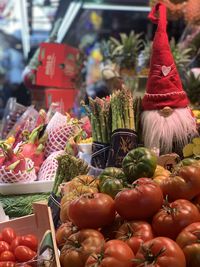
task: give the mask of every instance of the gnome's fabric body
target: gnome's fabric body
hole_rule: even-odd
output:
[[[196,122],[188,106],[189,102],[186,94],[182,87],[182,85],[172,54],[171,54],[169,42],[166,30],[167,26],[166,7],[162,4],[157,4],[152,10],[149,16],[153,23],[158,24],[153,43],[153,49],[151,59],[150,71],[147,85],[147,89],[142,102],[143,111],[141,117],[142,130],[144,143],[146,147],[159,149],[161,155],[173,152],[181,151],[182,149],[189,141],[193,136],[197,135]]]

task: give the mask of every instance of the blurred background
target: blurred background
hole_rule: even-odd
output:
[[[39,108],[47,108],[54,101],[63,101],[67,111],[72,108],[76,115],[80,115],[81,111],[78,103],[81,99],[85,99],[89,96],[99,95],[101,97],[108,95],[113,86],[108,72],[102,80],[102,68],[108,65],[110,70],[114,72],[111,66],[117,67],[119,75],[124,77],[136,94],[142,94],[145,88],[148,72],[151,49],[151,43],[155,29],[147,17],[152,5],[156,4],[156,0],[82,0],[0,0],[0,117],[4,114],[6,103],[10,97],[16,98],[17,102],[25,106],[34,105]],[[199,105],[200,99],[199,59],[200,35],[200,0],[181,1],[175,0],[162,0],[167,4],[169,21],[168,31],[172,49],[185,89],[194,105]],[[32,72],[27,83],[27,68],[30,75],[30,70],[38,71],[38,48],[42,42],[66,44],[70,47],[77,48],[82,54],[81,69],[76,77],[76,82],[68,88],[57,88],[53,86],[48,87],[39,85],[34,81],[36,72]]]

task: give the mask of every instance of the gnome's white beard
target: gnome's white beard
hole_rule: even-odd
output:
[[[188,108],[180,108],[178,109],[174,109],[172,114],[167,117],[162,117],[158,110],[144,111],[141,116],[141,123],[143,128],[142,131],[144,143],[145,147],[152,148],[159,148],[162,154],[166,154],[171,152],[174,144],[178,147],[184,147],[188,142],[189,138],[191,138],[197,134],[196,123],[194,118],[192,117],[191,112]]]

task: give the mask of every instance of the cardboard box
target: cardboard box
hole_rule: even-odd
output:
[[[65,44],[53,43],[41,43],[39,55],[38,59],[40,63],[37,69],[36,78],[36,85],[48,87],[67,88],[74,88],[74,80],[78,71],[77,66],[77,62],[79,54],[79,50]]]
[[[67,112],[71,110],[74,106],[74,104],[76,97],[78,93],[78,90],[72,89],[61,89],[51,88],[47,88],[45,91],[45,96],[46,108],[48,109],[50,106],[52,102],[62,102],[64,107],[64,110]]]
[[[0,230],[1,232],[3,228],[8,227],[12,227],[17,233],[18,234],[22,235],[31,233],[36,235],[38,237],[39,241],[40,243],[46,231],[50,230],[52,234],[53,244],[54,251],[55,257],[54,263],[50,266],[55,267],[60,267],[60,263],[58,253],[57,244],[56,246],[55,232],[52,217],[50,208],[49,208],[45,202],[39,202],[33,204],[34,214],[32,215],[26,216],[16,219],[15,219],[5,222],[0,223]]]
[[[53,102],[58,102],[62,101],[64,109],[67,112],[73,108],[76,97],[78,93],[78,90],[72,89],[67,89],[49,88],[43,88],[45,89],[31,90],[32,99],[32,103],[35,107],[39,109],[42,108],[48,109]]]

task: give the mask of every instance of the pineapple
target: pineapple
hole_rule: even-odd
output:
[[[191,49],[193,48],[181,48],[179,44],[175,42],[175,40],[173,37],[170,42],[170,45],[173,57],[176,64],[176,66],[180,74],[185,70],[191,61],[191,54],[193,50]]]
[[[143,46],[143,41],[141,38],[141,34],[137,34],[133,31],[130,31],[132,32],[128,35],[124,33],[120,33],[120,40],[117,39],[112,37],[106,42],[106,41],[102,42],[102,46],[101,46],[104,59],[104,61],[109,59],[110,60],[115,64],[116,64],[121,67],[120,68],[121,72],[125,71],[128,75],[132,75],[137,63],[138,54],[141,49]]]

